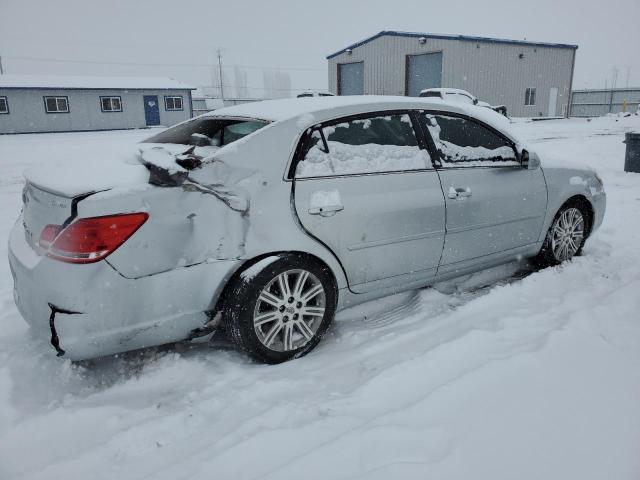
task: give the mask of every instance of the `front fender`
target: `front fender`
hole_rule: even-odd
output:
[[[543,172],[547,184],[548,196],[547,210],[543,229],[539,241],[543,241],[559,209],[572,197],[582,197],[588,201],[593,211],[593,221],[590,234],[597,229],[602,222],[606,205],[606,195],[603,187],[593,171],[568,168],[543,168]]]

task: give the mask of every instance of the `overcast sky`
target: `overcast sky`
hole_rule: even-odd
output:
[[[221,2],[213,0],[0,0],[0,49],[5,73],[168,76],[199,86],[218,84],[216,49],[221,49],[225,83],[232,96],[237,77],[246,77],[249,96],[263,97],[266,78],[278,70],[290,75],[292,89],[327,88],[327,55],[382,30],[395,30],[484,36],[579,44],[573,88],[610,87],[617,68],[617,86],[640,86],[640,0],[476,0],[472,1],[390,0],[351,1],[343,0],[304,1],[300,0],[236,0]]]

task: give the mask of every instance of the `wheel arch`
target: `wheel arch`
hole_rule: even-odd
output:
[[[320,264],[329,271],[334,282],[336,297],[336,301],[338,300],[339,284],[340,286],[339,276],[344,276],[342,271],[336,272],[336,269],[332,268],[327,262],[318,256],[311,253],[297,250],[283,250],[264,253],[248,259],[239,265],[229,277],[217,298],[213,306],[210,310],[210,315],[212,318],[219,312],[223,311],[226,302],[228,298],[229,293],[243,272],[263,260],[272,256],[291,255],[299,255],[310,259]]]
[[[587,215],[586,236],[588,237],[591,233],[594,221],[595,211],[593,206],[589,199],[585,196],[581,194],[577,194],[568,198],[559,208],[554,216],[560,211],[564,208],[570,205],[575,205],[582,208]]]

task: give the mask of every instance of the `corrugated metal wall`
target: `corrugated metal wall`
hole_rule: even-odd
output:
[[[158,95],[161,125],[169,126],[191,118],[190,90],[107,90],[91,89],[86,90],[72,89],[0,88],[0,96],[7,96],[10,114],[0,115],[0,133],[58,132],[65,131],[98,130],[141,128],[146,127],[143,99],[143,95]],[[69,113],[46,113],[43,96],[68,96]],[[122,104],[122,112],[101,112],[100,96],[120,96]],[[164,101],[166,95],[179,95],[183,97],[183,111],[166,111]]]
[[[600,116],[610,113],[619,113],[625,110],[628,112],[636,112],[640,103],[640,89],[631,89],[626,88],[622,89],[592,90],[578,90],[573,92],[571,108],[571,116],[579,117]]]
[[[552,87],[558,88],[556,108],[557,115],[564,115],[568,112],[574,55],[574,50],[570,48],[504,44],[453,39],[440,39],[430,38],[422,45],[418,38],[397,36],[382,36],[352,50],[350,55],[346,52],[329,59],[329,87],[332,92],[337,92],[337,64],[364,61],[365,78],[364,83],[365,94],[406,95],[406,55],[442,51],[443,55],[443,87],[465,89],[483,100],[496,105],[502,104],[507,106],[511,116],[547,116],[549,111],[549,93]],[[525,90],[536,87],[536,106],[525,106]]]

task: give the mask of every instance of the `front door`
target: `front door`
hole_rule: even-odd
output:
[[[159,107],[158,96],[152,95],[143,97],[145,116],[146,126],[155,126],[160,125],[160,112]]]
[[[356,293],[434,277],[437,269],[444,240],[444,201],[437,173],[433,167],[427,150],[419,146],[410,116],[402,112],[385,112],[346,118],[320,126],[304,135],[297,153],[298,162],[295,174],[295,208],[303,227],[332,250],[344,267],[350,287]]]
[[[547,195],[546,184],[540,168],[531,170],[522,167],[516,156],[514,145],[507,139],[488,127],[468,118],[449,114],[425,113],[421,118],[437,151],[441,165],[438,169],[446,201],[446,237],[439,273],[464,267],[468,264],[481,262],[488,256],[505,254],[536,243],[540,235],[546,210]]]

